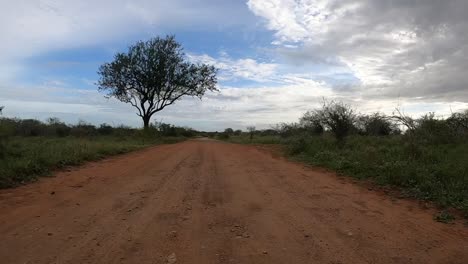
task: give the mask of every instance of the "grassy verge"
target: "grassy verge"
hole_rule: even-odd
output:
[[[44,176],[49,175],[52,170],[62,167],[81,164],[86,161],[97,160],[109,156],[128,152],[156,144],[175,143],[185,139],[181,137],[161,137],[157,138],[137,137],[96,136],[89,138],[66,137],[62,138],[52,137],[12,137],[2,143],[2,148],[0,160],[0,188],[6,188],[15,186],[36,180],[40,176]]]
[[[425,200],[429,200],[444,208],[456,208],[461,210],[468,218],[468,143],[429,145],[431,144],[412,144],[402,136],[373,137],[369,136],[351,136],[344,147],[339,147],[333,138],[325,136],[315,136],[303,137],[297,136],[285,139],[275,136],[262,137],[258,136],[251,140],[246,135],[238,137],[234,136],[227,139],[231,142],[239,143],[268,144],[284,144],[291,158],[316,166],[321,166],[332,169],[340,173],[360,179],[367,179],[381,185],[395,186],[400,188],[409,196]]]

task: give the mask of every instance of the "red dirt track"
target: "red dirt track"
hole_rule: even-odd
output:
[[[468,264],[468,229],[461,224],[450,225],[434,222],[433,211],[421,209],[416,202],[395,199],[352,183],[333,174],[309,168],[293,163],[252,146],[237,145],[207,140],[194,140],[176,144],[158,146],[86,165],[22,187],[0,191],[0,263],[8,264],[23,263],[231,263],[457,263]]]

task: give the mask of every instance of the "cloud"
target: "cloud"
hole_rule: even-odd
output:
[[[191,54],[187,55],[189,59],[195,63],[204,63],[214,66],[220,70],[219,77],[219,81],[240,80],[238,79],[262,82],[272,81],[277,73],[278,64],[273,63],[257,62],[256,60],[249,58],[244,58],[234,59],[230,57],[224,52],[219,58],[214,58],[206,54],[201,55]]]
[[[468,18],[464,10],[468,10],[468,2],[463,0],[433,1],[421,0],[411,1],[399,0],[395,1],[307,0],[248,0],[248,6],[253,13],[263,18],[268,29],[275,31],[276,40],[274,44],[279,45],[278,52],[292,61],[303,63],[307,61],[318,63],[328,63],[332,65],[345,65],[360,81],[359,85],[351,88],[353,93],[369,99],[380,99],[401,97],[410,98],[420,97],[448,102],[453,101],[468,101],[468,78],[466,74],[468,67]],[[280,47],[292,44],[299,46],[295,49]]]
[[[304,76],[296,75],[285,75],[285,82],[276,86],[262,86],[255,88],[221,86],[219,92],[206,94],[202,100],[194,98],[184,98],[161,112],[155,114],[152,121],[161,121],[183,126],[189,126],[199,130],[220,131],[227,127],[245,130],[246,126],[253,125],[260,129],[268,128],[280,122],[295,122],[306,111],[319,106],[323,98],[342,100],[354,106],[357,111],[366,112],[380,111],[389,114],[400,104],[407,114],[420,115],[429,111],[437,111],[437,114],[447,116],[450,112],[468,108],[468,103],[455,102],[448,105],[436,101],[395,99],[376,100],[363,100],[337,94],[331,87],[322,82],[317,82]],[[103,95],[94,90],[71,89],[62,87],[59,82],[55,85],[35,86],[0,87],[0,100],[5,107],[3,114],[9,117],[35,118],[43,120],[49,117],[58,117],[67,122],[74,123],[81,119],[97,125],[104,122],[116,125],[123,124],[138,127],[143,123],[136,114],[136,110],[129,105],[113,99],[105,99]]]
[[[220,3],[214,0],[192,1],[174,0],[170,1],[158,0],[102,0],[98,1],[84,0],[79,1],[69,0],[60,1],[54,0],[24,0],[22,1],[3,1],[0,11],[0,35],[2,39],[0,46],[0,81],[9,80],[21,70],[25,59],[52,51],[89,47],[108,44],[113,41],[123,40],[132,37],[137,38],[146,35],[158,34],[165,30],[170,32],[177,28],[189,27],[195,31],[209,30],[213,31],[227,29],[234,26],[250,26],[252,17],[247,13],[242,13],[244,7],[239,3]],[[233,16],[224,16],[228,12]]]
[[[71,123],[82,119],[98,124],[102,122],[140,126],[141,122],[132,107],[112,99],[108,100],[95,90],[81,89],[93,85],[93,76],[83,76],[74,72],[69,76],[41,76],[42,84],[28,84],[14,79],[27,67],[26,60],[52,52],[89,48],[108,49],[114,54],[112,43],[126,43],[131,39],[183,29],[181,34],[187,31],[210,32],[205,36],[212,37],[211,32],[227,32],[242,39],[239,27],[262,28],[254,34],[263,35],[265,27],[275,35],[257,39],[274,39],[267,48],[258,42],[242,51],[207,55],[204,46],[198,50],[194,47],[186,52],[192,61],[212,64],[219,68],[220,93],[207,93],[203,100],[186,98],[154,116],[156,120],[208,130],[222,130],[227,126],[244,129],[249,125],[266,128],[275,123],[296,121],[303,112],[319,105],[323,97],[349,102],[362,112],[380,111],[390,113],[399,105],[410,114],[418,115],[432,110],[444,115],[468,107],[468,15],[468,2],[464,0],[413,0],[374,1],[328,0],[248,0],[247,5],[240,1],[204,0],[200,1],[176,0],[112,0],[92,1],[24,0],[20,1],[5,1],[0,12],[0,102],[5,105],[4,115],[44,119],[55,115]],[[40,64],[51,69],[77,68],[78,64],[72,57]],[[207,45],[218,45],[224,41],[207,39]],[[250,55],[262,53],[263,59]],[[259,24],[254,15],[264,23]],[[72,79],[81,82],[70,83]]]

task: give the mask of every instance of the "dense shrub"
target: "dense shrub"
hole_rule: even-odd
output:
[[[454,113],[446,120],[451,131],[456,137],[461,138],[466,140],[468,136],[468,110],[463,111],[465,112],[455,113]]]
[[[356,123],[356,127],[359,133],[363,135],[378,136],[387,136],[393,134],[400,134],[401,132],[396,123],[390,118],[382,114],[378,113],[376,113],[369,115],[361,115],[357,118]]]
[[[298,135],[305,133],[306,129],[301,124],[295,123],[279,123],[281,124],[277,124],[275,127],[276,134],[281,136],[282,138],[286,138]]]
[[[114,132],[114,128],[111,126],[105,123],[104,123],[100,125],[98,129],[97,127],[97,132],[101,135],[110,135]]]
[[[222,140],[226,140],[230,138],[230,134],[226,133],[227,132],[223,132],[218,134],[218,138]]]
[[[331,131],[340,145],[344,143],[345,138],[354,130],[356,130],[355,126],[356,120],[356,115],[353,109],[348,105],[341,102],[329,101],[324,101],[322,107],[318,109],[306,112],[301,119],[301,123],[309,125],[314,131],[321,133],[325,130]]]
[[[154,128],[156,133],[161,136],[172,137],[182,136],[187,137],[192,137],[196,135],[197,131],[193,130],[192,128],[186,127],[180,127],[165,123],[159,122],[155,122],[152,128]]]
[[[232,135],[234,134],[234,130],[231,128],[226,128],[224,131],[225,134]]]

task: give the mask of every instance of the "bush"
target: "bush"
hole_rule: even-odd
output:
[[[275,126],[276,135],[277,134],[279,135],[283,138],[287,138],[303,134],[307,131],[306,130],[305,128],[299,124],[295,123],[280,123]]]
[[[307,149],[307,145],[306,141],[304,137],[298,137],[289,141],[288,146],[287,144],[288,149],[288,153],[291,155],[296,155],[305,152]]]
[[[102,124],[101,124],[97,130],[97,132],[101,135],[111,135],[114,131],[113,127],[105,123],[104,123]]]
[[[230,135],[228,133],[224,132],[218,134],[218,138],[222,140],[226,140],[230,138]]]
[[[468,110],[463,111],[465,112],[455,113],[454,113],[446,120],[449,127],[454,136],[460,139],[464,139],[466,140],[468,136]]]
[[[165,123],[159,122],[155,122],[152,128],[154,128],[158,134],[158,135],[168,137],[175,137],[179,136],[190,137],[196,136],[197,132],[191,128],[187,127],[180,127]]]
[[[91,137],[97,135],[97,130],[95,126],[82,120],[80,120],[77,125],[73,126],[71,129],[70,134],[76,137]]]
[[[393,134],[400,134],[401,132],[396,124],[390,118],[378,113],[376,113],[369,115],[362,115],[358,117],[356,126],[360,134],[364,135],[377,136],[387,136]]]
[[[322,132],[326,129],[332,132],[340,145],[344,143],[345,139],[355,128],[356,116],[353,109],[348,105],[341,102],[329,101],[331,102],[324,101],[322,107],[319,109],[306,112],[301,119],[302,122],[311,126],[318,132]]]
[[[417,125],[415,129],[411,131],[417,139],[423,143],[428,144],[444,144],[453,142],[456,140],[455,135],[451,130],[446,120],[436,119],[434,113],[429,113],[417,120]]]
[[[48,130],[51,131],[46,135],[53,136],[63,137],[71,135],[70,134],[71,128],[57,118],[48,118],[47,121]]]

